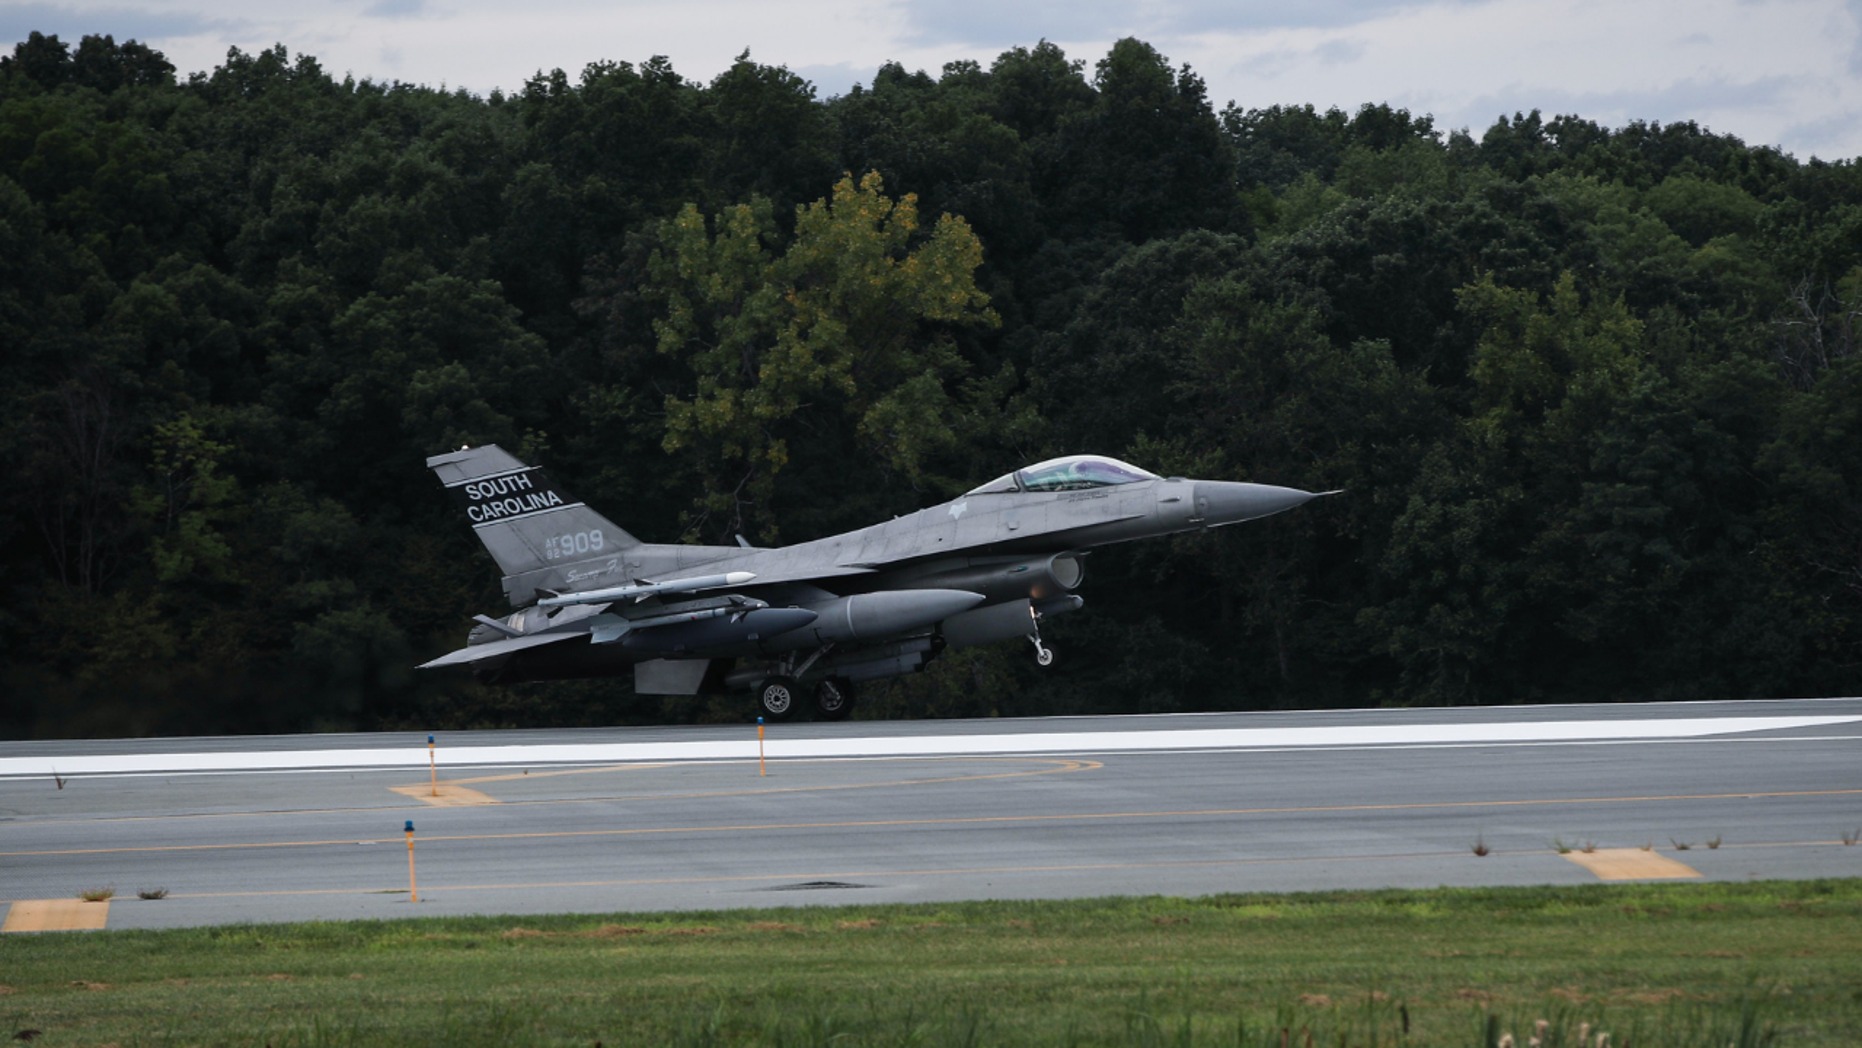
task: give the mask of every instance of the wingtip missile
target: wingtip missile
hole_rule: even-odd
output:
[[[548,596],[538,600],[538,607],[551,607],[582,604],[614,603],[626,600],[637,600],[660,594],[675,593],[689,593],[718,588],[744,585],[756,579],[755,572],[735,571],[721,574],[673,580],[657,583],[646,583]]]

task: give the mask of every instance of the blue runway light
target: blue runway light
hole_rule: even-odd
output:
[[[404,832],[409,833],[414,833],[414,825],[411,820],[406,820]]]

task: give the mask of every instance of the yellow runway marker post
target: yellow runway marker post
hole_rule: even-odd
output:
[[[410,902],[418,903],[417,886],[415,876],[414,826],[411,820],[406,820],[405,825],[405,833],[407,842],[410,883]]]
[[[435,752],[436,742],[435,735],[429,734],[427,741],[429,752],[430,775],[429,790],[421,791],[415,786],[389,787],[392,791],[421,801],[435,807],[452,807],[489,805],[499,803],[496,799],[478,791],[450,782],[443,792],[439,786],[437,779],[437,766]]]
[[[1578,851],[1567,853],[1564,857],[1589,870],[1600,879],[1608,881],[1623,880],[1679,879],[1702,878],[1702,874],[1688,865],[1655,853],[1636,848],[1598,849],[1589,853]]]
[[[766,776],[764,753],[764,741],[765,733],[764,718],[759,716],[757,722],[757,731],[759,755],[759,777]]]
[[[103,930],[106,925],[110,904],[108,900],[92,902],[76,899],[53,899],[49,900],[17,900],[10,906],[0,933],[86,930]]]

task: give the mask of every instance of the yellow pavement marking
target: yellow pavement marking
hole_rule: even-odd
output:
[[[89,902],[77,899],[53,899],[49,900],[19,900],[12,903],[0,933],[82,930],[100,930],[105,927],[109,910],[109,900]]]
[[[1564,808],[1581,804],[1647,804],[1693,800],[1757,800],[1796,797],[1856,797],[1862,789],[1784,789],[1735,793],[1664,793],[1642,797],[1552,797],[1511,800],[1431,800],[1409,804],[1318,804],[1277,808],[1192,808],[1146,812],[1080,812],[1069,815],[946,815],[916,819],[850,819],[828,823],[746,823],[742,825],[678,826],[639,826],[593,830],[537,830],[515,834],[459,834],[421,837],[421,841],[559,840],[563,838],[632,838],[673,834],[716,834],[794,830],[858,830],[888,826],[1036,825],[1040,823],[1085,823],[1134,819],[1213,819],[1251,815],[1321,815],[1325,813],[1387,812],[1437,812],[1486,808]],[[399,837],[374,840],[246,841],[197,845],[148,845],[31,851],[0,851],[0,859],[61,854],[139,854],[190,851],[240,851],[365,843],[398,843]],[[920,786],[934,782],[965,782],[1100,769],[1100,762],[1066,758],[1051,769],[1029,773],[1004,773],[844,786],[807,786],[678,795],[642,795],[639,800],[695,799],[897,786]]]
[[[1577,851],[1566,853],[1564,857],[1590,871],[1600,879],[1608,881],[1625,880],[1701,878],[1703,874],[1688,865],[1653,852],[1635,848],[1599,849],[1589,853]]]
[[[1071,758],[986,757],[875,758],[873,763],[937,764],[942,763],[1034,763],[1041,766],[1033,770],[840,784],[663,793],[625,793],[605,795],[504,801],[503,806],[552,806],[574,804],[659,801],[879,789],[908,786],[983,781],[1100,770],[1104,762]],[[196,812],[152,815],[125,815],[80,819],[57,819],[38,824],[46,826],[210,820],[373,812],[384,809],[373,805],[329,808],[307,808],[252,811]],[[469,785],[559,776],[674,767],[667,764],[629,764],[529,773],[521,773],[452,780],[455,784]],[[777,763],[786,766],[843,762],[811,759],[786,759]]]
[[[778,794],[827,792],[997,780],[1098,770],[1104,768],[1103,762],[1073,758],[985,758],[988,763],[1031,760],[1042,767],[1031,770],[846,784],[658,794],[631,794],[510,802],[514,805],[547,805],[703,799]],[[0,851],[0,857],[14,857],[208,851],[389,843],[397,838],[374,840],[313,840],[24,851]],[[273,812],[230,812],[168,816],[143,816],[82,820],[87,823],[198,819],[221,819],[379,811],[375,808],[346,808],[338,809],[308,809]],[[425,841],[497,839],[484,836],[422,837]],[[431,791],[431,784],[402,789]],[[856,827],[864,823],[830,824]],[[528,838],[537,834],[519,834],[513,836]]]
[[[634,763],[594,767],[532,772],[528,771],[452,780],[459,783],[472,785],[508,781],[524,781],[564,776],[598,774],[621,771],[652,770],[667,767],[664,763]]]
[[[1267,815],[1349,813],[1388,811],[1439,810],[1773,798],[1862,795],[1859,789],[1575,798],[1211,809],[1158,810],[986,816],[957,816],[892,819],[698,825],[422,836],[423,843],[468,841],[564,839],[730,833],[741,834],[790,831],[984,825],[1051,824],[1179,818],[1225,818]],[[0,851],[0,858],[78,855],[159,853],[398,843],[398,836],[371,840],[310,840],[9,851]],[[979,776],[954,779],[958,781],[1007,776]],[[1053,771],[1088,770],[1083,768],[1060,768]],[[1095,761],[1077,763],[1097,767]]]
[[[666,765],[633,763],[597,767],[490,775],[444,781],[435,786],[431,779],[427,785],[389,787],[391,791],[436,807],[482,806],[500,803],[497,799],[468,787],[482,784],[568,776],[655,769]]]
[[[491,783],[539,780],[563,776],[596,774],[663,768],[665,764],[641,763],[624,764],[548,771],[511,773],[455,779],[439,782],[436,793],[432,781],[423,786],[404,786],[390,787],[391,791],[437,807],[476,806],[502,803],[497,799],[467,787]]]
[[[413,798],[431,806],[440,807],[453,807],[491,805],[499,803],[496,799],[476,790],[451,782],[441,782],[436,786],[429,784],[390,787],[392,792]]]
[[[782,793],[821,792],[992,780],[1101,769],[1103,762],[1069,758],[1033,758],[1034,763],[1048,766],[1033,770],[848,784],[784,787],[589,798],[565,798],[514,802],[522,804],[552,804],[623,800],[662,800],[745,796]],[[444,781],[438,784],[439,797],[433,796],[433,785],[389,787],[394,792],[442,807],[499,804],[499,800],[464,786],[563,776],[661,768],[667,766],[630,764],[565,770],[533,774],[519,773]],[[457,799],[448,799],[449,789]],[[1026,758],[1007,758],[1011,760],[1030,760]]]

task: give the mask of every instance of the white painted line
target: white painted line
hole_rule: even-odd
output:
[[[881,736],[825,739],[783,739],[779,728],[766,743],[771,758],[832,758],[1055,753],[1084,754],[1129,752],[1502,744],[1682,739],[1859,723],[1859,716],[1772,716],[1454,724],[1167,730],[1128,732],[1056,732],[908,737]],[[401,748],[79,755],[0,758],[0,779],[84,775],[425,767],[428,759],[425,746]],[[684,742],[473,746],[446,748],[441,763],[447,767],[504,766],[755,759],[756,739],[746,731],[745,739]]]

